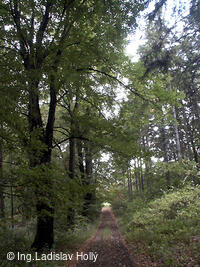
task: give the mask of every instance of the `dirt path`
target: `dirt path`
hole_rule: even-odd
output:
[[[115,267],[132,267],[134,266],[132,262],[131,258],[125,243],[119,231],[118,225],[117,225],[115,217],[110,208],[103,208],[101,215],[101,221],[96,233],[85,245],[85,246],[80,249],[78,253],[78,262],[72,262],[67,264],[67,267],[88,267],[92,266]]]

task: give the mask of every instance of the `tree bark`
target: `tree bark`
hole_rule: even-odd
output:
[[[51,248],[54,242],[54,230],[53,232],[54,219],[53,214],[54,216],[54,208],[49,205],[43,202],[38,200],[37,203],[36,207],[38,215],[37,218],[37,226],[36,233],[34,241],[32,245],[32,248],[34,248],[38,251],[40,251],[46,247]]]
[[[34,133],[34,131],[39,129],[39,135],[35,137],[41,144],[45,148],[38,152],[40,156],[38,156],[33,152],[31,156],[30,166],[33,168],[37,166],[48,165],[50,166],[51,158],[52,147],[53,137],[53,130],[55,118],[56,102],[55,77],[51,76],[50,79],[50,104],[49,108],[48,119],[45,131],[44,132],[43,125],[39,105],[39,99],[38,95],[35,95],[35,91],[37,88],[30,94],[29,111],[29,123],[31,138]],[[45,178],[41,182],[42,184],[38,186],[35,193],[37,198],[36,210],[37,212],[37,225],[35,238],[32,247],[38,251],[41,251],[45,247],[51,248],[54,242],[54,231],[53,227],[54,223],[54,204],[52,200],[52,194],[53,186],[52,182],[48,176],[44,173]],[[44,192],[43,185],[47,191]],[[48,200],[44,201],[45,197]]]

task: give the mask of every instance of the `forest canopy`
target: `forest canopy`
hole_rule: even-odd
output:
[[[172,23],[168,23],[164,13],[170,1],[96,0],[35,0],[31,1],[3,0],[0,3],[0,163],[0,181],[1,215],[0,222],[5,229],[18,227],[22,224],[32,223],[34,229],[30,246],[37,251],[54,246],[55,236],[59,228],[75,230],[78,217],[91,221],[103,201],[112,201],[122,190],[130,201],[138,194],[152,199],[163,194],[164,191],[182,187],[187,184],[199,185],[199,172],[200,96],[199,92],[200,66],[199,46],[200,42],[200,0],[180,1],[173,1]],[[146,24],[145,33],[146,42],[138,48],[139,59],[133,62],[125,53],[129,35],[134,33],[140,21],[139,16],[145,11]],[[153,10],[147,9],[153,2]],[[119,92],[125,96],[119,100]]]

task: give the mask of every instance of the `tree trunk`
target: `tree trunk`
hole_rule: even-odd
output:
[[[30,167],[34,169],[35,167],[40,166],[50,166],[51,158],[52,147],[53,137],[53,130],[55,118],[56,102],[56,96],[54,83],[56,78],[51,77],[50,90],[50,102],[48,118],[46,128],[44,132],[43,125],[39,105],[39,98],[37,94],[38,88],[34,88],[30,91],[29,110],[29,124],[31,139],[40,143],[43,148],[41,152],[40,146],[34,147],[30,156]],[[31,247],[37,251],[41,251],[45,247],[51,248],[54,242],[54,233],[53,229],[54,221],[54,204],[52,201],[52,195],[53,185],[50,178],[45,173],[45,168],[44,170],[44,177],[42,181],[36,181],[36,185],[37,184],[35,193],[37,200],[36,208],[37,214],[37,222],[36,233],[34,241]],[[38,133],[35,137],[35,131],[38,131]]]
[[[164,162],[168,163],[169,162],[168,158],[167,147],[167,141],[164,127],[160,127],[161,139],[162,148],[164,160]],[[169,171],[167,171],[166,176],[166,182],[167,188],[170,188],[170,175]]]
[[[151,192],[151,186],[149,173],[150,167],[149,168],[150,164],[149,166],[149,161],[146,161],[145,164],[145,173],[146,181],[147,189],[150,189]]]
[[[30,168],[42,167],[44,165],[49,165],[51,161],[51,157],[53,134],[53,130],[55,117],[56,101],[56,92],[57,87],[55,81],[57,69],[59,64],[63,48],[64,41],[68,33],[64,30],[60,39],[60,45],[57,49],[57,53],[52,53],[55,57],[52,63],[51,70],[49,71],[50,91],[50,101],[47,125],[44,130],[39,103],[39,84],[42,78],[43,69],[44,62],[49,52],[49,47],[42,45],[47,33],[53,5],[53,1],[46,1],[45,10],[41,10],[41,21],[34,25],[35,14],[32,14],[33,21],[30,29],[28,26],[26,35],[21,24],[21,5],[19,5],[19,1],[10,1],[10,13],[12,16],[14,26],[17,32],[16,38],[18,38],[19,50],[19,54],[23,62],[26,73],[26,81],[25,86],[28,85],[27,92],[29,96],[28,115],[29,130],[30,138],[27,150],[29,156]],[[51,247],[53,243],[53,223],[54,209],[52,203],[52,184],[49,177],[47,175],[43,180],[39,181],[38,178],[35,182],[35,192],[37,204],[36,206],[37,214],[37,227],[35,239],[32,245],[36,250],[40,250],[46,246]],[[44,187],[46,190],[44,193]]]
[[[83,183],[86,187],[87,192],[86,193],[84,197],[83,210],[82,214],[84,215],[82,216],[88,216],[90,212],[90,210],[89,212],[90,206],[93,202],[95,198],[95,193],[90,187],[90,186],[92,183],[92,160],[91,143],[90,145],[87,141],[85,149],[85,159],[86,173],[84,181],[84,183]]]
[[[76,102],[73,112],[70,113],[71,117],[70,128],[69,149],[69,178],[72,180],[76,179],[75,178],[75,164],[76,156],[75,149],[76,141],[75,143],[76,128],[76,124],[74,120],[74,112],[75,114],[77,107],[78,109],[78,102]],[[74,224],[75,210],[70,206],[67,211],[67,224],[69,227],[73,227]],[[71,190],[72,193],[71,194],[70,202],[73,203],[74,191],[73,187]]]
[[[11,198],[10,199],[11,203],[10,201],[11,205],[11,226],[13,230],[14,226],[14,204],[13,191],[13,187],[11,182],[10,188],[10,192]]]
[[[69,139],[69,176],[72,180],[73,179],[75,178],[75,140],[73,136]]]
[[[184,105],[182,102],[183,109],[182,107],[183,116],[184,128],[186,136],[187,144],[189,144],[188,150],[189,149],[193,150],[190,152],[193,153],[192,157],[195,161],[197,164],[199,160],[198,159],[198,154],[196,150],[193,136],[193,131],[190,126],[188,120],[188,119],[185,112]]]
[[[70,179],[74,179],[75,177],[75,140],[73,137],[69,139],[69,175]],[[73,207],[69,207],[67,211],[67,224],[69,227],[73,227],[74,223],[75,209],[74,211]],[[72,196],[70,200],[71,203],[73,203],[73,198],[74,194],[73,190],[74,190],[72,187]]]
[[[3,188],[4,187],[0,186],[0,202],[1,216],[4,217],[5,217],[5,206],[4,197]],[[2,179],[3,177],[3,156],[2,149],[2,145],[0,142],[0,183],[3,183]]]
[[[84,165],[83,152],[82,141],[78,139],[76,143],[77,144],[78,160],[79,169],[81,177],[81,180],[84,181],[85,177],[85,170]]]
[[[38,215],[37,218],[37,226],[36,235],[33,244],[32,243],[32,248],[34,248],[38,251],[40,251],[46,247],[51,248],[54,242],[54,230],[53,232],[54,219],[53,214],[54,216],[54,209],[50,205],[46,204],[42,201],[37,201],[37,203],[36,207]]]
[[[137,159],[136,171],[138,183],[138,188],[140,192],[142,191],[141,176],[140,167],[139,163],[139,159]]]
[[[143,175],[142,162],[140,158],[140,168],[139,166],[140,170],[140,175],[141,187],[141,191],[144,192],[144,176]]]
[[[138,191],[138,178],[137,171],[136,160],[135,158],[134,165],[134,169],[135,183],[135,189],[137,193]]]
[[[191,88],[190,99],[191,107],[193,111],[193,114],[195,118],[197,121],[197,127],[200,133],[200,116],[199,105],[198,92],[197,92]]]
[[[197,150],[196,150],[194,142],[192,136],[191,138],[191,144],[194,157],[195,162],[198,164],[199,162]]]
[[[145,168],[145,177],[146,181],[147,189],[150,189],[151,192],[151,185],[150,180],[149,171],[151,167],[151,158],[146,156],[144,160]],[[148,138],[147,135],[145,136],[143,136],[142,140],[144,148],[144,149],[145,154],[148,150],[148,153],[150,149],[149,148]]]
[[[37,251],[41,251],[45,248],[51,248],[54,242],[54,211],[53,194],[52,189],[53,191],[53,185],[51,180],[49,176],[45,173],[45,169],[48,165],[49,163],[49,167],[50,169],[51,151],[50,149],[48,153],[41,159],[41,164],[40,166],[44,165],[44,170],[41,170],[41,172],[42,180],[36,181],[37,185],[37,189],[35,192],[36,197],[37,201],[36,207],[37,215],[37,220],[36,233],[34,241],[31,247],[35,249]]]
[[[2,188],[0,194],[0,198],[1,204],[0,202],[1,208],[1,215],[4,219],[5,215],[5,207],[4,194],[2,190]]]
[[[174,127],[175,134],[176,140],[176,144],[177,152],[178,160],[181,160],[182,158],[182,157],[180,142],[179,132],[178,128],[176,110],[174,106],[172,106],[172,110],[173,116],[175,123],[173,127]]]
[[[130,201],[131,201],[133,196],[132,187],[132,182],[131,169],[129,174],[128,172],[128,196]]]

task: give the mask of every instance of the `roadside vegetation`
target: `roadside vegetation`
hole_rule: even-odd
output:
[[[152,262],[159,264],[156,266],[199,266],[200,258],[200,216],[200,186],[188,185],[180,189],[169,190],[161,196],[149,201],[149,200],[136,196],[132,202],[127,202],[126,212],[120,214],[119,220],[120,228],[130,246],[133,245],[134,253],[140,254],[144,253],[151,257]]]
[[[35,221],[30,221],[25,223],[15,222],[15,230],[6,228],[6,225],[1,225],[0,230],[0,266],[6,267],[13,266],[24,266],[43,267],[48,266],[52,267],[61,266],[66,262],[63,261],[55,261],[53,260],[34,263],[35,262],[30,261],[28,255],[31,254],[33,259],[35,257],[35,253],[32,248],[30,250],[31,243],[35,233]],[[96,208],[96,216],[89,220],[82,216],[78,215],[76,216],[75,221],[73,228],[68,228],[65,222],[66,218],[65,215],[57,221],[55,227],[55,243],[51,250],[47,248],[42,252],[48,254],[52,252],[55,253],[67,253],[71,254],[76,253],[82,244],[94,234],[98,226],[99,222],[99,216],[101,209],[98,205]],[[18,253],[26,255],[27,259],[19,260],[8,261],[6,257],[8,252],[13,252],[17,258]]]

